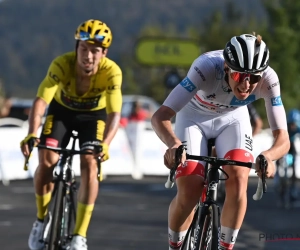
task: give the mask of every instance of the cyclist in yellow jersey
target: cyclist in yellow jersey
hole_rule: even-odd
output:
[[[122,98],[121,88],[122,78],[122,72],[118,65],[106,57],[110,45],[112,41],[112,34],[110,28],[104,23],[98,20],[87,20],[78,26],[75,34],[76,44],[76,51],[60,55],[52,61],[45,78],[40,85],[29,119],[29,133],[21,143],[21,149],[24,156],[29,156],[28,142],[35,138],[48,104],[49,106],[45,122],[40,137],[40,144],[56,147],[67,147],[73,129],[78,131],[80,149],[93,150],[94,145],[102,144],[103,150],[100,154],[102,161],[109,159],[109,146],[116,133],[119,126]],[[97,171],[97,163],[94,155],[82,155],[80,159],[81,177],[81,182],[78,195],[77,215],[75,228],[70,250],[87,250],[86,236],[88,227],[98,192]],[[52,178],[53,165],[58,161],[58,154],[49,150],[39,149],[39,164],[34,177],[34,183],[36,195],[37,217],[29,237],[28,243],[31,250],[43,249],[42,235],[44,219],[47,213],[47,207],[50,201],[53,186],[51,182]]]

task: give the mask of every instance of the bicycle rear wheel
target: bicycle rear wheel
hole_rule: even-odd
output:
[[[61,227],[63,214],[63,209],[64,189],[64,184],[62,181],[58,181],[55,185],[57,185],[56,189],[56,194],[53,206],[52,217],[50,228],[50,233],[48,245],[48,250],[60,250],[61,231]]]
[[[202,211],[201,214],[199,222],[199,233],[195,239],[195,250],[213,250],[218,249],[219,238],[220,222],[220,214],[219,207],[215,204],[210,204],[212,205],[204,206]]]

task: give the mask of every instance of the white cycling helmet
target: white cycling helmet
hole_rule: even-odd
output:
[[[226,45],[224,51],[223,49],[223,54],[225,61],[229,68],[239,72],[243,72],[253,74],[260,72],[264,70],[268,67],[269,63],[269,51],[264,41],[256,39],[258,38],[250,34],[242,34],[244,35],[236,36],[232,37],[230,41]]]

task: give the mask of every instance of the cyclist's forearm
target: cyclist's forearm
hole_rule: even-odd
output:
[[[280,129],[278,130],[273,131],[273,135],[275,139],[273,144],[271,148],[263,152],[263,153],[267,154],[270,159],[274,161],[279,159],[288,153],[290,147],[290,143],[288,134],[286,130]]]
[[[121,116],[120,113],[114,112],[113,113],[109,113],[107,117],[105,127],[103,139],[103,142],[109,145],[114,137],[119,127],[120,121]]]
[[[151,120],[152,126],[157,135],[161,140],[163,142],[164,142],[167,147],[170,148],[177,144],[181,144],[180,140],[177,137],[174,132],[172,128],[171,118],[174,116],[172,112],[165,113],[165,112],[158,110],[153,116]]]
[[[29,129],[28,133],[31,134],[37,134],[37,131],[40,126],[41,125],[43,116],[44,116],[47,105],[47,104],[44,100],[40,98],[36,98],[31,109],[29,117]]]

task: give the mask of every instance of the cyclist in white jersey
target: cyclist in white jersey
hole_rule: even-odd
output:
[[[187,153],[195,155],[207,155],[207,139],[216,138],[215,144],[218,157],[228,158],[240,161],[256,161],[258,167],[258,158],[254,159],[253,154],[252,131],[248,111],[246,105],[260,98],[264,98],[269,124],[273,132],[274,140],[272,147],[262,152],[268,161],[267,178],[274,177],[275,167],[273,161],[279,159],[288,152],[290,144],[287,129],[285,112],[280,95],[280,86],[277,74],[269,65],[269,51],[261,36],[254,36],[247,33],[240,36],[232,37],[223,50],[208,52],[201,55],[193,62],[187,75],[182,81],[169,95],[163,104],[155,113],[152,118],[152,126],[159,137],[168,147],[164,156],[164,163],[169,168],[173,167],[176,149],[185,140],[187,145]],[[193,217],[193,209],[201,194],[203,187],[204,163],[191,160],[185,161],[185,154],[176,173],[177,194],[171,203],[169,209],[169,249],[180,249],[181,244]],[[246,193],[248,181],[249,169],[235,166],[224,166],[224,170],[229,174],[229,178],[226,182],[226,197],[221,217],[221,229],[219,245],[219,249],[233,249],[234,244],[245,215],[247,203],[247,197]],[[176,115],[175,133],[172,129],[171,118]]]

